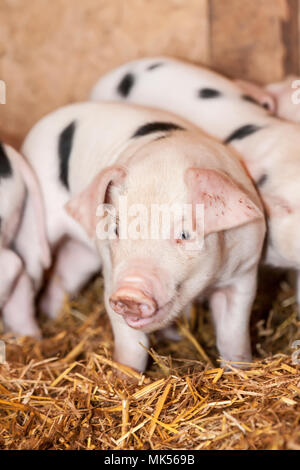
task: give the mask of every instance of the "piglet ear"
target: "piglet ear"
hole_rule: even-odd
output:
[[[97,207],[105,202],[105,199],[108,188],[111,183],[119,184],[125,175],[125,171],[122,167],[113,166],[105,169],[99,173],[85,190],[71,199],[65,206],[65,208],[69,215],[82,225],[90,238],[95,238],[96,232],[97,219],[96,217]]]
[[[185,176],[186,182],[190,192],[193,204],[204,204],[204,229],[205,235],[213,232],[217,232],[230,229],[250,222],[255,219],[264,217],[262,212],[248,196],[224,173],[218,170],[195,168],[189,168]]]
[[[250,82],[243,80],[235,80],[235,83],[239,86],[246,96],[251,98],[259,104],[269,110],[273,115],[276,111],[276,102],[275,98],[271,92],[271,90],[264,88]]]

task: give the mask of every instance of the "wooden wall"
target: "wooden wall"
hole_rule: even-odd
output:
[[[61,105],[77,100],[85,100],[90,88],[101,74],[124,62],[138,57],[165,54],[205,64],[229,76],[246,78],[262,83],[279,80],[289,73],[299,73],[299,0],[50,0],[0,0],[0,79],[5,81],[7,89],[6,104],[0,104],[0,134],[17,147],[31,126],[43,115]]]

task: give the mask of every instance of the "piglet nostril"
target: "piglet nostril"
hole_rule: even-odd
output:
[[[110,305],[113,310],[117,313],[122,315],[126,314],[127,308],[127,307],[123,302],[119,301],[117,301],[110,299]]]
[[[141,314],[142,317],[144,318],[152,316],[155,312],[155,308],[154,305],[148,304],[140,304],[139,307]]]
[[[133,316],[139,318],[146,318],[150,317],[155,314],[157,309],[157,305],[154,299],[145,295],[141,291],[134,289],[120,289],[110,297],[110,304],[113,310],[117,313],[124,316]]]

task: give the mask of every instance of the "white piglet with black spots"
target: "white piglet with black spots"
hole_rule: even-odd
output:
[[[48,115],[35,125],[25,140],[23,150],[39,178],[43,193],[48,238],[52,248],[58,250],[52,276],[41,301],[45,312],[54,318],[62,306],[65,294],[75,294],[91,276],[102,269],[105,287],[105,305],[111,321],[115,340],[115,360],[139,370],[145,370],[148,355],[142,345],[148,346],[148,333],[167,327],[197,297],[207,297],[210,301],[220,355],[226,361],[246,362],[251,360],[249,333],[249,319],[256,288],[257,270],[265,233],[265,224],[259,197],[238,158],[222,145],[206,137],[195,126],[169,113],[126,104],[89,102],[66,106]],[[30,271],[38,286],[41,272],[38,256],[27,260]],[[175,204],[177,208],[189,207],[191,212],[176,212],[169,225],[169,234],[164,225]],[[31,214],[27,212],[19,237],[31,225]],[[196,218],[198,205],[204,210],[204,225]],[[155,210],[164,207],[165,217],[152,217]]]
[[[299,187],[300,175],[300,131],[298,126],[292,123],[282,121],[270,115],[269,111],[274,112],[276,105],[276,84],[267,88],[274,95],[246,82],[234,82],[208,69],[165,57],[157,57],[137,60],[123,65],[102,77],[92,90],[90,98],[96,100],[124,101],[161,108],[175,113],[187,119],[200,127],[208,133],[234,148],[241,156],[260,193],[268,218],[268,237],[265,262],[278,267],[296,269],[298,282],[298,301],[300,305],[300,193]],[[291,104],[285,97],[281,99],[281,115],[285,116],[290,112]],[[278,86],[278,93],[287,89],[283,86]],[[293,112],[297,111],[298,106],[294,105]]]

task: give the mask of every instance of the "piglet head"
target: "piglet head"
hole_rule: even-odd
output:
[[[67,210],[86,230],[91,237],[95,237],[95,228],[97,224],[96,209],[98,205],[106,200],[114,208],[113,222],[115,229],[113,239],[95,240],[103,262],[103,271],[105,282],[105,295],[106,305],[123,318],[130,327],[148,332],[167,326],[185,306],[200,294],[214,276],[221,259],[214,246],[219,233],[250,222],[264,215],[246,193],[226,174],[216,169],[206,169],[189,166],[180,140],[175,147],[159,141],[151,146],[151,150],[137,158],[125,171],[119,167],[112,167],[101,172],[87,188],[67,205]],[[187,205],[192,211],[177,213],[171,218],[169,237],[163,227],[169,212],[171,213],[174,202],[180,206]],[[121,215],[120,194],[127,197],[126,216],[128,230],[124,232],[125,219]],[[197,204],[204,207],[204,223],[199,225],[195,217]],[[158,218],[152,218],[154,204],[164,206],[164,213]],[[134,204],[141,206],[138,222],[133,218],[131,209]],[[133,234],[128,229],[134,222],[136,229]],[[214,238],[205,243],[212,234]],[[190,159],[191,164],[196,159]]]

